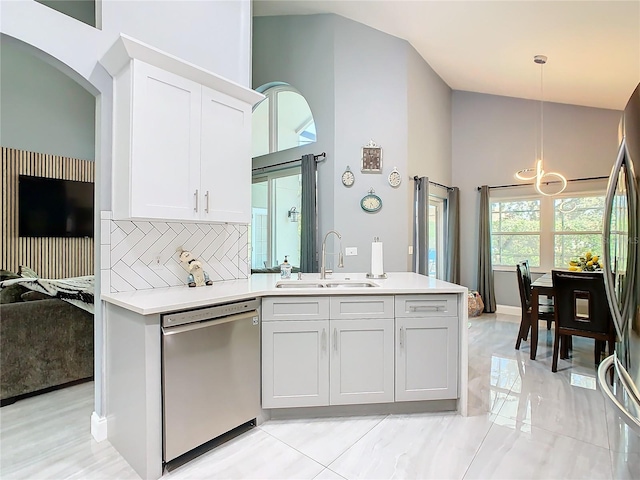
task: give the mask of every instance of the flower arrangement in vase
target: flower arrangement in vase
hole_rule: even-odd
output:
[[[569,271],[600,271],[602,268],[602,264],[599,259],[600,258],[598,255],[594,255],[589,251],[584,254],[585,255],[579,257],[575,260],[571,260],[569,263]]]

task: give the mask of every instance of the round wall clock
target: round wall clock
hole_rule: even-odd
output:
[[[353,173],[350,169],[348,165],[345,171],[342,175],[342,181],[343,185],[349,187],[353,185],[355,180],[355,177]]]
[[[396,167],[394,167],[393,171],[389,174],[388,179],[389,184],[394,188],[399,186],[401,182],[401,176]]]
[[[374,190],[370,189],[367,195],[362,198],[360,204],[362,209],[366,212],[370,213],[374,213],[380,210],[382,206],[382,201],[380,197],[376,195]]]

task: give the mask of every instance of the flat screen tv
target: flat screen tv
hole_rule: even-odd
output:
[[[86,182],[20,175],[18,181],[18,218],[19,222],[17,234],[21,237],[93,237],[94,215],[94,183]]]

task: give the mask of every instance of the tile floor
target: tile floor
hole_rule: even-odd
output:
[[[453,414],[387,415],[299,420],[273,420],[252,429],[164,475],[168,479],[379,479],[390,478],[515,479],[640,478],[640,440],[619,423],[597,388],[592,360],[593,344],[590,340],[575,339],[572,360],[560,361],[558,374],[551,373],[552,332],[541,331],[537,361],[530,361],[528,341],[518,353],[514,347],[519,318],[509,315],[485,315],[471,321],[469,333],[470,416],[466,418]],[[18,402],[0,410],[0,478],[5,479],[132,479],[139,478],[108,442],[95,443],[89,432],[89,418],[93,408],[93,384],[89,383]]]

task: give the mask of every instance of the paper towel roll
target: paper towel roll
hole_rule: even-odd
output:
[[[383,246],[382,242],[376,242],[372,242],[371,259],[371,274],[376,275],[381,275],[384,273],[383,262]]]

